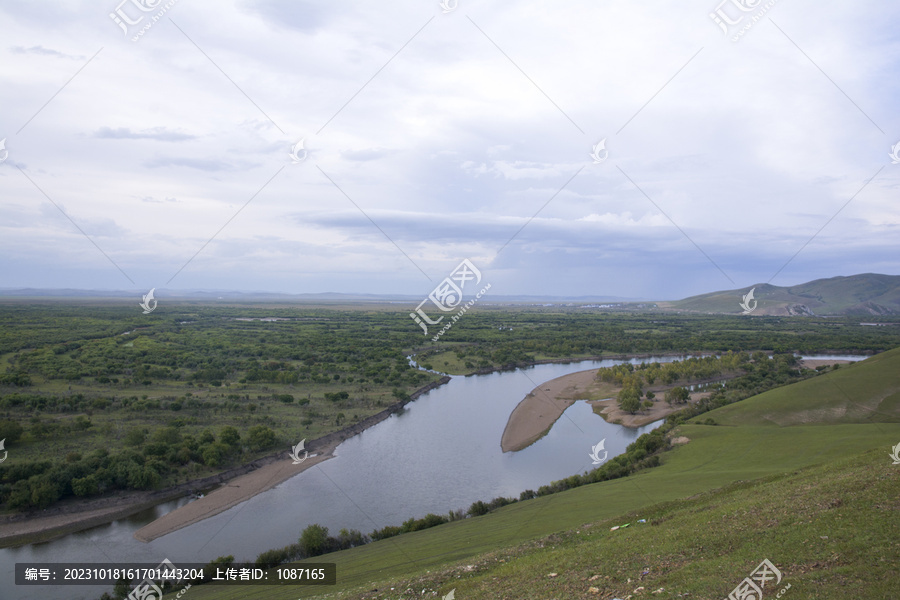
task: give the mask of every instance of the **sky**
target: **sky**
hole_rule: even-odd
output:
[[[299,0],[58,0],[52,3],[8,0],[0,4],[0,234],[0,288],[70,288],[106,290],[228,290],[426,295],[467,258],[496,295],[613,296],[663,300],[766,282],[781,285],[865,272],[900,274],[900,167],[890,155],[900,155],[900,4],[892,0],[828,3],[799,0],[536,1],[425,0],[318,2]]]

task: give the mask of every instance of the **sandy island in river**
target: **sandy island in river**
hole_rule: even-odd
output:
[[[652,409],[646,409],[632,415],[619,409],[615,398],[620,388],[612,384],[596,381],[595,376],[599,369],[592,369],[561,376],[538,385],[518,404],[511,414],[501,439],[502,452],[518,451],[527,447],[545,435],[556,421],[575,401],[586,400],[606,421],[629,427],[636,428],[661,419],[684,407],[680,406],[671,407],[662,400],[662,391],[666,387],[652,386],[646,390],[656,392],[657,398]],[[817,360],[800,360],[801,367],[813,369],[821,365],[842,364],[852,362],[845,360]],[[695,392],[690,395],[690,403],[709,396],[710,392]]]

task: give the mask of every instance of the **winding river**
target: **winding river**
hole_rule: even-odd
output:
[[[262,551],[296,542],[301,530],[312,522],[327,526],[332,534],[345,527],[367,532],[432,512],[441,514],[500,496],[519,496],[519,492],[592,469],[591,447],[605,437],[610,459],[619,454],[640,435],[660,425],[661,420],[636,430],[607,423],[584,402],[574,403],[543,438],[522,451],[503,454],[499,443],[510,413],[522,398],[540,383],[572,372],[624,363],[623,359],[538,365],[513,371],[454,378],[447,384],[424,395],[397,414],[339,445],[334,457],[225,512],[145,544],[134,539],[131,534],[144,525],[190,500],[168,502],[128,518],[47,542],[0,550],[0,598],[11,600],[95,600],[109,588],[84,586],[46,586],[27,588],[13,585],[15,562],[159,563],[164,557],[176,563],[204,563],[216,557],[231,554],[238,560],[253,560]],[[634,358],[630,362],[670,362],[681,357]],[[861,359],[853,356],[813,356],[804,358]]]

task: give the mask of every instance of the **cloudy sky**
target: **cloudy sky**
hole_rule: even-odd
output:
[[[481,270],[493,294],[604,295],[666,299],[766,282],[785,286],[818,278],[866,272],[900,274],[900,168],[889,155],[900,139],[900,4],[892,0],[841,2],[733,0],[581,1],[396,0],[389,2],[266,0],[57,0],[53,3],[7,0],[0,7],[0,200],[0,288],[199,289],[426,294],[466,257]]]

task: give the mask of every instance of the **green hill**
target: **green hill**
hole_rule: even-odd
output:
[[[893,585],[900,562],[898,477],[900,466],[892,466],[888,453],[900,440],[900,404],[897,400],[900,347],[854,365],[703,414],[698,421],[714,420],[718,426],[686,423],[673,433],[691,441],[663,454],[661,466],[626,477],[510,505],[488,515],[459,521],[314,559],[338,564],[338,586],[326,588],[193,587],[191,598],[224,600],[253,599],[289,600],[321,594],[340,598],[436,598],[456,588],[456,598],[624,598],[641,585],[646,588],[632,598],[723,598],[765,558],[770,559],[784,573],[784,584],[791,583],[786,598],[897,598]],[[611,533],[609,527],[627,523],[632,526]]]
[[[763,283],[736,290],[719,291],[687,298],[679,301],[658,303],[661,308],[692,312],[738,314],[744,310],[739,306],[742,299],[752,288],[758,304],[752,315],[856,315],[863,316],[900,315],[900,276],[873,274],[860,274],[851,276],[816,280],[798,285],[783,287]]]

